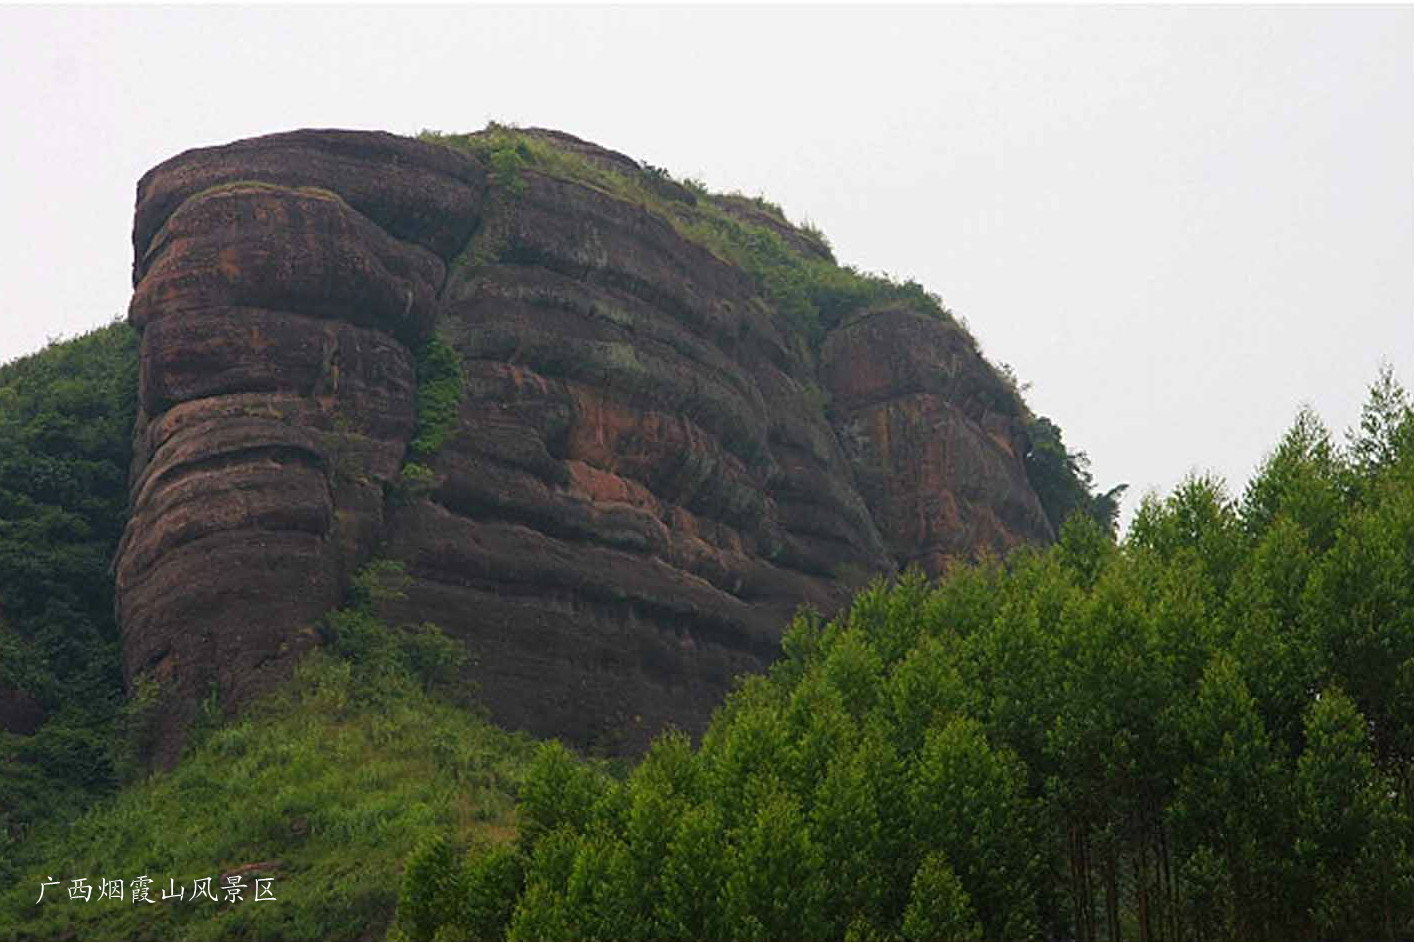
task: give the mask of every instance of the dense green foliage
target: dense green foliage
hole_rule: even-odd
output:
[[[352,605],[326,618],[326,647],[306,657],[289,688],[248,708],[238,721],[200,733],[174,772],[154,774],[80,814],[50,796],[51,815],[0,869],[0,935],[28,939],[241,938],[256,939],[365,939],[387,935],[397,899],[399,863],[428,836],[448,834],[456,841],[503,842],[512,834],[513,796],[532,756],[531,740],[499,731],[462,705],[448,674],[464,650],[428,626],[390,630],[370,615],[370,603],[399,589],[396,566],[374,566],[359,580]],[[273,879],[274,902],[254,902],[250,886],[240,903],[193,901],[193,883],[253,863]],[[66,892],[74,878],[131,880],[151,876],[154,907],[123,901],[70,901]],[[184,900],[163,901],[157,892],[185,887]],[[38,904],[40,882],[59,880]]]
[[[833,260],[800,254],[790,247],[778,233],[761,225],[748,223],[719,210],[699,213],[689,223],[681,224],[684,234],[701,241],[751,274],[768,300],[805,332],[817,347],[827,331],[852,314],[892,303],[901,303],[963,327],[944,306],[940,298],[914,280],[900,281],[885,275],[862,272],[852,266],[836,264]]]
[[[557,744],[542,746],[520,796],[518,842],[458,858],[443,844],[424,845],[408,864],[401,911],[414,932],[533,938],[963,938],[1406,937],[1414,932],[1414,872],[1414,414],[1386,372],[1348,449],[1338,449],[1313,415],[1303,413],[1236,502],[1212,479],[1191,477],[1166,498],[1147,497],[1122,545],[1085,514],[1070,519],[1057,546],[954,572],[935,586],[913,575],[868,589],[834,622],[800,616],[786,634],[784,660],[735,691],[696,749],[684,736],[664,736],[624,782],[585,766]]]
[[[1079,513],[1093,520],[1112,536],[1117,532],[1121,498],[1128,485],[1120,484],[1097,494],[1089,467],[1089,457],[1083,452],[1072,452],[1065,446],[1060,428],[1047,417],[1037,417],[1028,424],[1030,448],[1025,458],[1028,479],[1038,497],[1050,523],[1057,532],[1072,515]]]
[[[126,520],[128,467],[137,393],[137,335],[123,323],[117,323],[0,366],[0,688],[25,695],[48,718],[34,737],[0,733],[0,854],[54,804],[76,806],[113,787],[116,779],[113,727],[123,693],[109,564]]]

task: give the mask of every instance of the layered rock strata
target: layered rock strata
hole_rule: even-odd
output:
[[[322,614],[340,603],[351,573],[367,559],[385,531],[385,486],[397,480],[415,420],[416,379],[410,347],[430,335],[448,261],[474,227],[486,183],[481,167],[437,147],[384,134],[298,132],[184,153],[149,172],[139,184],[134,237],[136,286],[128,317],[141,332],[139,412],[131,478],[131,517],[116,559],[117,598],[127,680],[152,679],[163,693],[157,736],[159,758],[169,761],[195,708],[214,693],[229,710],[285,675],[292,658],[315,641],[314,627]]]
[[[646,206],[586,182],[526,166],[499,182],[473,154],[383,134],[308,130],[187,152],[155,168],[138,184],[132,323],[142,331],[141,412],[135,437],[131,519],[115,564],[128,679],[153,678],[164,693],[158,758],[175,757],[186,721],[213,692],[231,710],[284,675],[359,567],[375,555],[404,562],[410,586],[385,614],[395,622],[434,622],[469,647],[467,678],[499,722],[608,752],[638,751],[666,724],[697,731],[738,674],[762,668],[775,654],[782,627],[801,603],[830,613],[868,576],[914,562],[935,573],[950,560],[1051,536],[1021,463],[1026,441],[994,374],[956,326],[902,306],[857,313],[816,345],[765,300],[757,283]],[[415,353],[434,330],[461,355],[465,389],[451,439],[434,455],[416,457],[432,471],[430,491],[400,481],[417,421]],[[605,167],[633,170],[631,159],[555,132],[540,138]],[[773,219],[798,252],[829,256],[815,239]],[[748,203],[723,208],[742,218],[759,211]]]

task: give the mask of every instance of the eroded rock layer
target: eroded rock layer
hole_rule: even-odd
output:
[[[1002,379],[986,364],[960,329],[908,308],[889,307],[848,320],[829,334],[821,355],[822,386],[832,394],[831,420],[850,462],[855,481],[895,561],[937,574],[952,561],[970,559],[982,548],[1001,552],[1021,538],[1043,539],[1051,528],[1024,474],[1025,430]]]
[[[430,335],[448,261],[474,225],[485,186],[481,167],[444,149],[387,135],[301,132],[182,154],[153,170],[140,182],[135,230],[135,288],[129,319],[142,333],[139,418],[135,441],[130,522],[116,560],[117,597],[128,680],[151,679],[163,694],[157,738],[159,759],[171,760],[194,709],[214,693],[229,710],[284,676],[293,657],[314,642],[317,619],[340,602],[351,574],[383,539],[386,485],[396,481],[415,422],[416,379],[410,347]]]
[[[154,169],[139,184],[131,322],[143,331],[140,412],[132,477],[132,516],[115,564],[128,679],[153,678],[165,701],[158,757],[172,759],[195,707],[214,692],[230,710],[284,675],[362,564],[375,555],[404,562],[411,584],[385,614],[395,622],[435,622],[471,651],[467,678],[499,722],[610,752],[638,751],[666,724],[699,730],[736,675],[766,666],[788,618],[801,603],[832,612],[870,575],[914,562],[935,573],[950,560],[1051,535],[1022,467],[1025,438],[995,375],[956,326],[901,306],[857,313],[816,344],[764,299],[756,281],[646,206],[590,183],[529,166],[498,182],[472,154],[381,133],[302,131],[189,152]],[[435,331],[461,356],[465,387],[452,437],[435,455],[416,457],[432,471],[431,491],[399,483],[417,422],[415,351]],[[629,158],[553,132],[538,138],[616,172],[635,167]],[[826,260],[829,249],[772,216],[770,225],[795,252]],[[748,222],[759,210],[747,201],[722,207]]]

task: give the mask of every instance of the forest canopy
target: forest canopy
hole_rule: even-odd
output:
[[[123,758],[113,741],[123,696],[110,562],[126,521],[130,444],[137,402],[137,334],[126,323],[115,323],[0,366],[0,592],[0,690],[42,722],[30,737],[0,730],[0,851],[55,806],[77,807],[114,787]]]
[[[1304,409],[1238,498],[1212,477],[1191,476],[1166,497],[1147,496],[1119,545],[1090,514],[1071,515],[1056,545],[956,570],[934,585],[913,574],[872,586],[834,621],[797,617],[770,674],[747,679],[715,717],[699,746],[680,734],[663,737],[627,778],[617,778],[552,743],[542,747],[521,791],[515,840],[460,850],[441,837],[425,842],[406,867],[398,924],[410,937],[611,938],[1392,938],[1413,934],[1414,706],[1414,426],[1408,397],[1385,369],[1343,448],[1312,412]]]

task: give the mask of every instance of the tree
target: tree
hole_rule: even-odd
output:
[[[1413,930],[1409,849],[1414,808],[1414,461],[1372,448],[1379,470],[1359,488],[1350,487],[1348,464],[1314,414],[1303,410],[1237,503],[1214,477],[1190,475],[1166,497],[1146,496],[1124,541],[1116,545],[1093,517],[1074,513],[1062,526],[1057,544],[954,570],[934,585],[915,573],[873,584],[836,618],[798,617],[785,634],[782,659],[765,675],[746,679],[717,714],[697,750],[681,736],[662,740],[623,785],[571,772],[572,756],[552,757],[526,786],[525,880],[511,930],[519,934],[888,938],[1390,936]]]
[[[1154,552],[1163,560],[1172,560],[1181,554],[1189,554],[1199,560],[1217,592],[1225,592],[1235,571],[1244,548],[1244,539],[1236,509],[1221,478],[1212,475],[1188,474],[1169,496],[1161,500],[1153,495],[1146,495],[1130,524],[1126,542],[1133,549],[1140,548]]]
[[[1037,931],[1029,824],[1030,815],[1024,796],[1025,774],[1015,756],[1006,750],[992,750],[978,721],[958,717],[930,731],[911,778],[912,835],[921,847],[939,851],[954,870],[977,911],[988,936],[1015,939],[1029,937]]]
[[[1303,407],[1275,450],[1269,454],[1245,489],[1240,510],[1243,525],[1250,536],[1259,538],[1281,517],[1289,518],[1301,526],[1313,548],[1318,551],[1329,547],[1344,509],[1342,482],[1345,471],[1324,424],[1310,407]]]
[[[1210,903],[1219,908],[1203,928],[1206,935],[1265,937],[1281,932],[1284,913],[1295,903],[1284,885],[1282,861],[1290,841],[1292,823],[1284,821],[1290,802],[1284,773],[1235,658],[1219,653],[1208,665],[1194,699],[1175,703],[1171,729],[1184,740],[1185,761],[1179,771],[1176,793],[1169,812],[1180,857],[1191,862],[1189,874],[1201,896],[1213,897],[1220,887],[1206,880],[1217,875],[1231,890]],[[1230,925],[1221,920],[1224,910],[1230,914]]]
[[[1054,530],[1058,532],[1062,526],[1073,514],[1082,513],[1094,519],[1113,537],[1117,531],[1119,502],[1128,485],[1117,485],[1100,494],[1095,493],[1089,458],[1084,452],[1071,452],[1065,446],[1060,428],[1048,417],[1037,417],[1028,426],[1029,448],[1025,456],[1027,475]]]
[[[1408,928],[1410,863],[1404,839],[1408,827],[1395,805],[1390,782],[1377,771],[1367,749],[1364,719],[1351,700],[1336,688],[1327,689],[1308,711],[1306,729],[1307,743],[1298,763],[1296,789],[1300,837],[1295,842],[1311,934],[1320,937],[1391,937]]]
[[[1358,431],[1353,429],[1347,432],[1352,467],[1358,482],[1370,482],[1385,470],[1414,457],[1414,407],[1407,392],[1397,380],[1390,364],[1383,363],[1375,382],[1371,386],[1361,414]]]
[[[908,940],[979,940],[983,938],[981,925],[978,921],[966,891],[942,854],[934,853],[928,856],[919,868],[912,882],[909,903],[903,921],[903,937]]]
[[[137,334],[124,323],[115,323],[0,366],[0,624],[0,687],[19,695],[46,714],[46,722],[30,737],[0,732],[0,863],[6,858],[2,845],[55,807],[77,809],[117,785],[124,748],[115,746],[114,717],[124,696],[110,563],[126,522],[132,429],[137,407]]]

